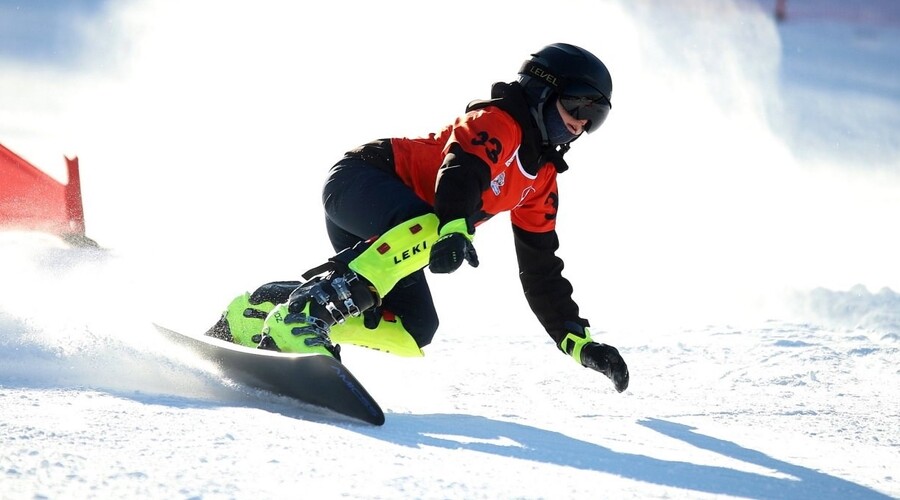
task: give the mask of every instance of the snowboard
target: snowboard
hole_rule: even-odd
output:
[[[294,354],[249,348],[211,337],[188,335],[154,324],[157,329],[168,339],[187,348],[203,358],[214,363],[229,378],[241,384],[298,400],[298,401],[327,409],[342,415],[375,425],[382,425],[385,420],[384,413],[378,404],[349,370],[339,361],[329,356],[318,354]]]

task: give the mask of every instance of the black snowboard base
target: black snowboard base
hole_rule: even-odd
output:
[[[166,338],[189,349],[203,358],[214,363],[227,377],[241,384],[295,399],[301,402],[328,409],[337,413],[375,425],[382,425],[385,421],[384,413],[378,404],[349,370],[339,361],[329,356],[318,354],[293,354],[248,348],[210,337],[186,335],[158,325],[154,325]]]

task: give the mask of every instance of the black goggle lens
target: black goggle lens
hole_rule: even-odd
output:
[[[588,120],[583,131],[590,133],[598,129],[606,119],[610,109],[610,104],[608,100],[601,95],[595,96],[569,96],[563,95],[559,97],[559,101],[563,108],[573,117],[580,120]]]

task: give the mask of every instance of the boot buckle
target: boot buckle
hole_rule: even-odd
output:
[[[332,286],[335,290],[337,292],[338,298],[343,304],[346,309],[348,314],[352,316],[359,316],[362,312],[356,305],[352,298],[352,294],[347,283],[356,278],[355,274],[350,277],[349,280],[344,277],[336,277],[332,282]],[[344,317],[340,322],[343,322]]]

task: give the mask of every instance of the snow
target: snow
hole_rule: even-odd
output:
[[[517,8],[463,0],[437,12],[410,3],[334,2],[313,7],[308,4],[134,1],[109,3],[84,0],[61,9],[3,2],[0,11],[0,142],[63,181],[65,155],[80,157],[88,234],[105,249],[76,249],[46,235],[6,231],[0,240],[0,498],[772,498],[900,498],[900,277],[897,220],[900,212],[900,10],[894,1],[789,0],[787,21],[773,20],[774,1],[705,0],[632,2],[559,0],[550,10],[525,2]],[[633,374],[629,390],[618,395],[604,377],[579,367],[557,351],[529,311],[519,288],[506,218],[498,217],[478,230],[479,268],[430,278],[443,323],[422,359],[408,360],[344,345],[344,361],[386,410],[385,426],[368,426],[232,383],[213,367],[167,343],[150,327],[153,320],[187,332],[207,328],[232,296],[266,281],[294,278],[329,255],[317,195],[326,170],[346,149],[379,136],[428,133],[488,91],[490,82],[510,79],[527,53],[559,39],[594,49],[614,74],[614,110],[601,131],[576,143],[561,182],[561,254],[595,338],[619,347]]]

